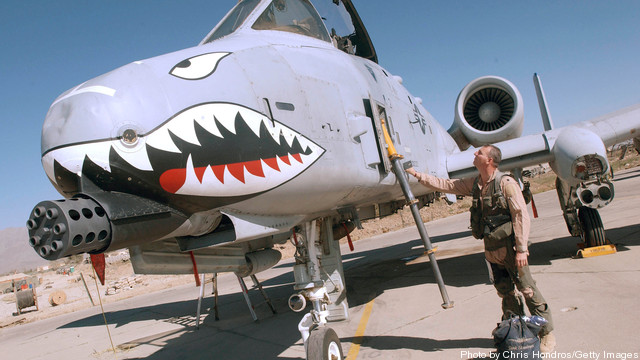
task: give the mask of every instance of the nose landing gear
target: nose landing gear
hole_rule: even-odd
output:
[[[333,226],[331,218],[322,218],[304,224],[303,234],[293,233],[296,244],[296,264],[294,268],[294,275],[296,283],[293,289],[301,291],[292,296],[289,301],[290,308],[295,311],[302,311],[308,302],[312,304],[312,309],[303,318],[298,326],[304,343],[307,356],[307,360],[343,360],[343,354],[340,340],[335,331],[326,325],[330,321],[336,321],[348,319],[348,307],[339,242],[333,239]]]
[[[307,360],[339,360],[343,359],[343,354],[339,338],[334,330],[328,327],[324,326],[312,331],[307,342]]]

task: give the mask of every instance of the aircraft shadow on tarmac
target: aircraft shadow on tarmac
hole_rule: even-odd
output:
[[[115,345],[120,353],[119,358],[127,354],[128,350],[143,345],[158,347],[157,351],[150,355],[141,357],[147,359],[174,359],[178,358],[199,359],[223,358],[244,359],[274,359],[297,342],[301,342],[297,326],[301,318],[300,314],[294,313],[288,309],[287,300],[292,291],[290,285],[267,289],[277,313],[273,315],[265,303],[258,306],[260,294],[250,292],[259,321],[253,322],[241,293],[221,295],[219,299],[220,320],[216,321],[213,314],[213,297],[207,293],[202,304],[202,315],[199,329],[196,329],[196,317],[197,299],[173,302],[118,311],[108,311],[104,314],[109,324],[118,328],[133,323],[153,320],[178,325],[175,330],[166,331],[136,339],[130,339],[125,343]],[[97,326],[105,326],[101,313],[60,326],[60,329]],[[110,347],[106,340],[104,347],[106,353]],[[302,351],[299,356],[305,357]],[[130,360],[135,357],[125,357]]]
[[[224,357],[238,359],[256,359],[254,344],[259,343],[260,358],[269,359],[278,358],[280,354],[295,344],[300,345],[300,358],[304,357],[297,325],[303,314],[292,313],[287,307],[287,299],[293,292],[293,275],[289,272],[263,282],[278,314],[273,316],[266,306],[257,306],[256,311],[260,320],[256,324],[252,321],[241,293],[221,295],[219,299],[221,321],[215,321],[213,314],[213,297],[209,294],[203,301],[203,314],[208,314],[200,325],[200,330],[195,330],[196,299],[110,312],[106,313],[107,321],[119,327],[135,322],[156,320],[184,326],[184,330],[166,332],[129,341],[125,344],[117,344],[121,348],[133,347],[145,344],[159,347],[157,351],[145,359],[171,359],[184,355],[185,346],[190,354],[202,354],[202,358],[209,358],[222,348],[216,344],[233,344],[224,346]],[[406,260],[422,253],[419,239],[381,249],[345,255],[345,273],[348,286],[348,299],[351,307],[360,305],[388,289],[434,282],[428,262],[408,265]],[[467,346],[471,343],[491,347],[490,339],[457,339],[441,341],[425,338],[396,338],[386,336],[375,341],[376,350],[393,349],[401,344],[403,348],[425,351],[438,351],[442,349]],[[466,276],[448,276],[448,286],[469,286],[487,281],[486,270],[481,253],[443,260],[441,267],[445,275],[465,266],[460,263],[478,264],[464,272],[486,272],[482,275]],[[61,328],[73,328],[105,325],[101,313],[63,325]],[[369,263],[366,256],[384,251],[384,259],[380,262]],[[261,300],[258,292],[250,294],[255,305]],[[456,238],[448,235],[434,241]],[[387,280],[387,273],[394,273]],[[388,271],[397,267],[400,271]],[[353,339],[345,338],[347,342]]]
[[[360,338],[351,337],[347,338],[342,338],[342,341],[360,341],[363,346],[367,346],[374,342],[376,350],[393,350],[412,349],[427,352],[439,351],[447,349],[454,349],[458,348],[462,349],[477,348],[489,348],[493,346],[493,340],[488,338],[455,339],[439,340],[424,338],[401,336],[388,336],[364,336]],[[370,354],[370,357],[374,357],[374,354]]]
[[[256,359],[254,345],[259,343],[260,358],[268,359],[277,358],[286,350],[296,344],[300,345],[300,358],[304,357],[297,325],[303,314],[292,313],[287,307],[287,299],[293,292],[293,275],[288,272],[282,275],[262,281],[278,313],[273,316],[266,305],[256,306],[259,321],[253,323],[241,294],[237,293],[219,296],[220,321],[215,321],[213,314],[213,298],[209,293],[203,301],[202,311],[204,315],[199,330],[195,330],[195,315],[197,299],[182,301],[105,313],[108,321],[118,327],[134,322],[149,320],[155,320],[181,325],[185,328],[133,340],[119,346],[126,348],[145,344],[158,347],[157,351],[145,359],[171,359],[184,356],[185,346],[196,357],[208,358],[222,350],[225,358],[244,359]],[[422,242],[417,239],[408,242],[370,251],[344,254],[348,299],[350,307],[356,307],[364,304],[390,289],[401,288],[436,282],[426,257],[420,258],[423,253]],[[437,259],[447,286],[463,287],[489,283],[488,273],[481,248],[477,252]],[[364,346],[369,341],[376,350],[411,349],[427,352],[438,351],[444,349],[478,347],[491,348],[492,344],[490,338],[436,340],[428,338],[414,338],[383,336],[362,339]],[[545,265],[556,259],[572,257],[576,252],[576,238],[566,237],[531,244],[530,265]],[[607,229],[607,235],[617,246],[619,251],[625,251],[630,246],[640,246],[640,223],[620,228]],[[103,315],[99,314],[66,324],[60,328],[72,328],[104,325]],[[433,243],[469,236],[468,231],[431,238]],[[256,291],[250,295],[255,305],[262,300]],[[343,338],[344,342],[355,338]]]

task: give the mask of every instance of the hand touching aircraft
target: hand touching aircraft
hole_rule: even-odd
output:
[[[338,239],[348,234],[362,220],[389,215],[406,205],[400,183],[405,182],[422,206],[434,198],[435,194],[397,170],[388,156],[394,147],[418,170],[442,177],[473,176],[473,147],[493,142],[503,150],[502,170],[520,171],[523,167],[548,162],[557,175],[557,190],[570,233],[593,245],[604,243],[604,231],[597,209],[612,201],[614,193],[605,147],[640,135],[640,106],[611,116],[554,130],[546,110],[542,89],[538,85],[545,126],[543,134],[520,137],[523,127],[522,99],[516,87],[504,78],[489,76],[473,80],[459,93],[454,124],[447,132],[402,85],[402,80],[378,65],[375,49],[350,0],[241,0],[198,46],[129,64],[81,84],[58,97],[50,107],[42,131],[42,164],[50,181],[66,200],[44,201],[35,206],[27,222],[30,244],[41,257],[51,260],[82,253],[96,254],[128,247],[136,273],[192,273],[192,254],[201,272],[234,272],[244,277],[275,266],[281,255],[272,246],[290,239],[296,242],[295,291],[289,305],[300,311],[308,300],[313,308],[301,322],[301,332],[310,358],[342,355],[338,337],[324,324],[349,316]]]

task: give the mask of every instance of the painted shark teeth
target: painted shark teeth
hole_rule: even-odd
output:
[[[247,195],[266,191],[287,182],[301,173],[318,159],[325,150],[292,129],[254,110],[238,105],[226,103],[205,103],[188,108],[174,116],[147,134],[140,134],[136,146],[126,146],[118,138],[88,143],[74,144],[47,152],[42,159],[45,170],[52,180],[56,181],[54,162],[65,168],[71,173],[80,175],[85,169],[87,160],[107,172],[128,178],[125,182],[140,178],[173,194],[222,197]],[[118,170],[118,175],[112,172],[114,165]]]
[[[168,152],[178,152],[188,157],[186,162],[164,170],[159,179],[161,187],[167,192],[184,195],[213,196],[240,196],[268,190],[293,178],[303,171],[322,155],[323,149],[293,130],[253,110],[237,105],[225,103],[206,103],[189,108],[178,114],[148,135],[147,145]]]
[[[272,121],[262,114],[247,108],[227,103],[205,103],[186,109],[148,134],[147,144],[157,149],[170,152],[179,153],[179,149],[171,138],[171,134],[183,140],[196,145],[200,145],[195,130],[195,122],[211,134],[223,138],[222,133],[217,124],[222,125],[229,132],[236,134],[235,125],[239,114],[249,128],[259,137],[262,124],[266,125],[268,132],[279,145],[281,136],[286,140],[290,147],[297,136],[303,148],[310,145],[310,142],[291,129],[277,122]]]
[[[162,175],[167,177],[165,181],[162,176],[160,181],[167,192],[183,195],[214,196],[239,196],[268,190],[289,180],[304,170],[319,157],[315,154],[290,154],[285,156],[256,160],[248,162],[214,166],[195,167],[191,156],[189,156],[186,167],[182,169],[174,169]]]
[[[134,147],[130,148],[126,148],[121,144],[120,140],[109,140],[90,143],[80,144],[59,148],[46,153],[42,158],[43,167],[49,178],[55,181],[54,166],[55,160],[72,173],[80,174],[85,160],[87,158],[108,172],[111,172],[110,157],[111,148],[115,150],[121,158],[125,159],[131,166],[143,171],[153,171],[143,139]]]

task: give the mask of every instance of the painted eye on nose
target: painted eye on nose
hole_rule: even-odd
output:
[[[207,77],[214,73],[221,59],[230,54],[226,52],[218,52],[214,53],[209,53],[196,56],[182,61],[173,67],[169,73],[172,75],[185,80],[199,80]]]

